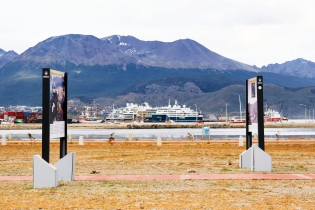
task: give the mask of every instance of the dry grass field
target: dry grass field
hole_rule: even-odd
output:
[[[299,209],[315,209],[315,180],[181,180],[169,181],[152,180],[148,181],[84,181],[60,182],[58,188],[34,189],[32,181],[0,181],[0,209],[153,209],[157,210],[164,209]],[[76,176],[124,175],[157,174],[165,175],[172,174],[242,174],[261,173],[239,168],[239,155],[246,149],[233,142],[211,142],[206,141],[184,142],[180,141],[172,142],[163,141],[159,148],[154,141],[141,142],[137,141],[128,142],[122,141],[114,141],[112,145],[105,141],[99,142],[85,141],[83,146],[78,145],[78,141],[68,142],[68,152],[76,152]],[[273,171],[267,173],[311,174],[315,173],[315,141],[295,141],[282,140],[278,142],[266,142],[266,152],[272,156],[273,164]],[[0,176],[32,176],[32,157],[37,154],[41,155],[41,143],[19,142],[8,141],[8,145],[0,146]],[[55,163],[59,157],[59,143],[51,142],[50,162]],[[90,174],[95,170],[97,174]]]

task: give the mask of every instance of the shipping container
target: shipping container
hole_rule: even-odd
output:
[[[6,114],[10,117],[11,116],[15,117],[16,115],[16,113],[14,112],[6,112],[9,114]]]
[[[16,118],[23,119],[24,117],[24,112],[16,112],[16,116],[15,114]]]
[[[29,112],[24,112],[24,117],[30,117],[31,115],[31,113]]]

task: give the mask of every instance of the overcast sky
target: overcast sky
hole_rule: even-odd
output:
[[[151,41],[155,40],[167,42],[188,38],[196,41],[210,50],[228,58],[259,67],[272,63],[282,63],[299,58],[303,58],[315,62],[315,0],[180,0],[39,0],[0,0],[0,48],[6,51],[13,50],[20,54],[29,48],[50,37],[68,34],[76,34],[93,35],[100,38],[112,35],[130,35],[145,41]]]

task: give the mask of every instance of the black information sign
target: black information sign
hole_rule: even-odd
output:
[[[257,134],[258,140],[258,145],[263,151],[264,149],[264,119],[263,96],[263,78],[262,76],[258,76],[245,81],[246,82],[246,149],[249,149],[252,145],[252,134]]]
[[[42,112],[42,157],[45,161],[49,163],[50,145],[50,138],[60,138],[60,158],[64,157],[67,153],[67,73],[62,72],[50,69],[51,68],[43,68],[43,72],[42,79],[43,77],[42,104],[43,109]]]

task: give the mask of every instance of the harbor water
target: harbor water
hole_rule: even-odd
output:
[[[131,134],[133,140],[156,140],[159,136],[164,140],[187,140],[189,133],[193,135],[196,140],[205,139],[217,140],[230,139],[237,139],[241,136],[245,138],[246,134],[246,128],[210,128],[208,133],[203,132],[202,128],[159,129],[68,129],[68,135],[71,135],[73,140],[78,140],[81,135],[86,140],[107,140],[113,132],[116,140],[127,140]],[[265,139],[297,139],[306,139],[315,140],[315,128],[265,128],[264,132],[265,136]],[[5,135],[8,140],[9,135],[14,140],[29,140],[28,132],[37,140],[42,140],[42,130],[0,130],[0,136]],[[51,139],[55,141],[60,139]]]

